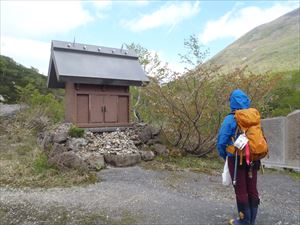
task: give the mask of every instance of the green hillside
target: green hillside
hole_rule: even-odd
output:
[[[16,103],[19,97],[18,93],[16,88],[17,86],[24,87],[29,83],[33,84],[33,86],[37,88],[41,93],[47,93],[48,91],[46,87],[46,77],[39,73],[38,73],[36,69],[32,68],[28,68],[21,65],[17,63],[12,59],[8,57],[0,55],[0,94],[4,99],[4,103]]]
[[[227,47],[210,60],[212,62],[220,65],[224,65],[224,70],[228,71],[241,66],[248,65],[249,69],[254,72],[262,72],[271,71],[275,72],[282,71],[299,70],[300,57],[299,53],[300,49],[300,30],[299,26],[300,16],[300,8],[286,14],[271,22],[262,25],[255,28]]]

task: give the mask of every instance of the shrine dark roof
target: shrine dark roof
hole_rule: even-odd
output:
[[[138,57],[133,50],[110,48],[101,46],[89,45],[59,41],[52,41],[51,50],[51,54],[49,66],[47,86],[50,88],[64,88],[65,82],[70,81],[74,83],[97,84],[109,85],[140,86],[147,84],[149,80],[141,66],[138,60]]]

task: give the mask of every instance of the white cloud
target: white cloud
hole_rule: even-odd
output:
[[[148,5],[151,2],[148,0],[129,0],[115,1],[115,2],[112,0],[94,0],[90,2],[92,3],[92,5],[98,9],[103,10],[104,10],[111,7],[114,4],[122,5],[127,6],[135,6],[139,7]]]
[[[126,27],[135,32],[142,31],[162,26],[169,26],[173,27],[174,26],[183,20],[191,17],[198,13],[200,9],[199,1],[197,1],[192,4],[191,2],[183,2],[179,4],[171,3],[173,4],[166,4],[156,11],[150,14],[144,15],[140,18],[127,21],[122,21],[122,24]]]
[[[200,39],[203,44],[219,39],[230,37],[237,39],[252,29],[262,24],[267,23],[296,8],[299,7],[299,3],[295,2],[288,2],[286,3],[279,3],[275,4],[271,7],[266,9],[262,9],[258,7],[254,6],[250,7],[246,7],[238,10],[236,8],[227,13],[223,16],[216,20],[207,22],[205,26],[204,30],[200,35]]]
[[[50,59],[50,50],[51,44],[47,42],[36,41],[28,39],[14,38],[13,37],[1,36],[1,55],[8,56],[12,58],[17,62],[27,67],[33,67],[38,69],[40,73],[47,75],[48,68],[48,64]]]
[[[144,6],[148,5],[150,1],[148,0],[135,0],[134,3],[139,6]]]
[[[83,25],[94,20],[87,10],[83,9],[82,5],[80,1],[1,1],[1,35],[6,35],[20,37],[46,37],[51,34],[66,33],[71,30]]]
[[[92,2],[94,6],[100,9],[104,9],[110,7],[112,5],[112,1],[110,0],[93,0]]]
[[[87,0],[88,5],[90,5],[95,9],[96,9],[94,13],[97,19],[102,20],[107,17],[107,14],[103,12],[109,9],[111,9],[112,4],[112,0],[94,0],[90,2],[88,1]],[[85,1],[84,3],[86,3]]]
[[[122,1],[122,3],[124,3],[130,6],[136,6],[138,7],[145,6],[149,5],[150,1],[151,0],[131,0],[129,1]]]

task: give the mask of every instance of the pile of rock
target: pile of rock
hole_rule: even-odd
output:
[[[84,137],[80,138],[73,138],[68,135],[68,131],[73,124],[65,123],[60,125],[51,131],[40,133],[38,137],[38,143],[46,153],[48,155],[49,163],[55,165],[61,169],[67,169],[69,168],[99,170],[103,168],[108,164],[119,167],[130,166],[137,164],[142,160],[147,161],[152,160],[157,154],[167,155],[168,151],[166,147],[160,143],[159,135],[161,131],[146,124],[135,124],[134,126],[122,131],[118,129],[113,132],[109,132],[95,133],[88,131],[85,132]]]
[[[154,127],[144,123],[137,123],[132,126],[134,127],[129,128],[125,131],[126,135],[133,141],[136,146],[140,146],[144,144],[148,145],[152,145],[158,143],[160,143],[160,137],[159,135],[161,131],[161,129],[155,128]]]
[[[134,143],[125,132],[121,132],[120,130],[116,130],[115,132],[105,133],[93,133],[88,131],[85,136],[89,143],[87,146],[86,151],[96,151],[100,153],[101,154],[129,154],[138,153],[138,149],[135,145]]]

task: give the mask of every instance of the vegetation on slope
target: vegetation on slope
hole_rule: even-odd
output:
[[[27,85],[30,84],[42,94],[54,93],[56,97],[62,98],[63,94],[63,90],[51,90],[46,87],[46,83],[47,77],[41,74],[34,68],[27,68],[22,65],[17,63],[12,59],[6,56],[0,55],[0,94],[4,99],[4,103],[11,104],[16,103],[22,97],[20,92],[18,92],[18,88],[23,88]]]
[[[38,133],[45,129],[50,127],[54,124],[62,121],[64,113],[63,100],[56,99],[54,95],[50,93],[46,94],[41,94],[39,90],[34,88],[32,84],[28,84],[23,88],[19,87],[18,92],[21,101],[27,105],[27,108],[22,110],[14,117],[0,117],[0,168],[1,172],[0,181],[0,187],[6,186],[19,187],[27,186],[34,187],[57,187],[55,186],[68,187],[74,185],[90,184],[97,181],[96,175],[87,171],[72,170],[68,171],[61,171],[54,167],[49,165],[47,157],[37,144],[37,137]]]
[[[300,109],[300,70],[296,70],[298,71],[293,71],[281,73],[282,75],[280,82],[278,82],[276,86],[275,86],[270,94],[270,100],[267,106],[268,108],[268,113],[265,114],[265,116],[273,117],[276,116],[285,116],[297,109]]]
[[[269,71],[273,72],[299,70],[300,68],[300,41],[299,43],[300,35],[299,26],[300,14],[300,10],[299,8],[273,21],[255,28],[237,40],[211,59],[211,62],[224,66],[224,71],[231,71],[237,67],[247,65],[252,72],[264,72]]]

